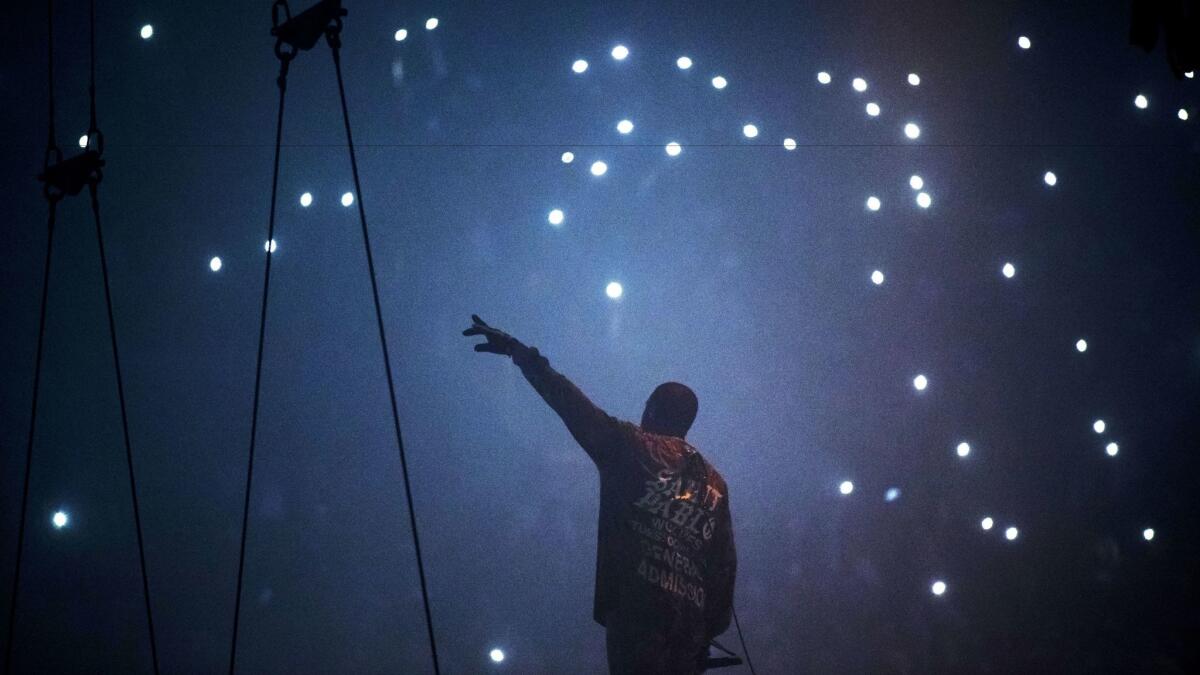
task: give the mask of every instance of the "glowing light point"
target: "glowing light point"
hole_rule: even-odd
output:
[[[914,73],[909,73],[907,77],[908,83],[912,86],[918,86],[920,83],[920,78],[918,74]]]
[[[758,136],[759,130],[755,125],[751,124],[746,124],[743,128],[743,133],[746,138],[754,138]]]
[[[584,72],[588,69],[588,62],[582,59],[578,59],[572,63],[572,71],[578,74],[582,74]]]
[[[1115,457],[1119,451],[1119,445],[1115,442],[1109,442],[1106,447],[1106,454],[1111,457]]]
[[[408,33],[407,29],[402,28],[397,30],[394,34],[394,39],[396,42],[400,42],[404,41],[407,37]]]
[[[665,148],[665,152],[670,156],[674,157],[680,154],[682,150],[682,146],[677,142],[673,141],[666,144]]]
[[[218,272],[222,267],[223,263],[220,257],[216,256],[211,258],[209,266],[212,272]]]
[[[914,388],[918,391],[923,391],[927,388],[928,382],[927,378],[922,374],[914,377],[913,384]]]
[[[502,662],[505,658],[505,655],[503,651],[499,649],[492,649],[489,653],[489,657],[493,662],[498,663]]]
[[[1146,109],[1148,106],[1148,99],[1145,95],[1139,94],[1135,97],[1134,102],[1135,106],[1140,109]]]
[[[264,250],[270,253],[276,252],[277,248],[277,240],[271,239],[264,243]]]
[[[622,134],[629,134],[633,130],[634,126],[630,120],[625,119],[620,121],[617,125],[617,130]]]
[[[1002,269],[1002,274],[1007,278],[1012,278],[1015,276],[1016,270],[1015,266],[1011,263],[1005,263]]]
[[[306,208],[310,206],[313,202],[313,197],[311,193],[305,191],[300,197],[299,201],[301,206]]]
[[[1187,121],[1189,118],[1189,114],[1186,108],[1180,108],[1177,113],[1178,118],[1182,121]]]
[[[569,164],[574,161],[575,155],[571,152],[568,151],[563,153],[561,157],[561,161],[565,164]]]
[[[880,285],[884,282],[885,278],[884,274],[879,270],[874,270],[871,275],[871,281],[876,285]]]
[[[956,446],[956,451],[957,455],[961,458],[965,458],[970,454],[971,450],[970,445],[966,442],[961,442]]]
[[[868,87],[867,82],[862,78],[854,78],[852,82],[852,86],[855,91],[860,92],[864,92]]]
[[[830,73],[822,71],[817,74],[817,79],[820,84],[826,85],[830,84],[832,79]]]
[[[1027,37],[1022,35],[1018,39],[1018,44],[1021,49],[1027,50],[1031,48],[1031,40]]]
[[[56,528],[61,529],[67,525],[69,521],[68,515],[62,511],[57,511],[52,518],[52,523]]]
[[[1086,352],[1088,345],[1087,341],[1083,339],[1079,339],[1075,345],[1077,351],[1081,353]]]
[[[1010,541],[1014,540],[1018,537],[1019,533],[1018,527],[1013,526],[1009,526],[1005,531],[1005,538]]]
[[[686,56],[682,56],[677,59],[676,64],[679,69],[684,70],[690,69],[693,64],[693,60]]]
[[[564,220],[564,212],[560,209],[552,209],[548,215],[548,222],[552,225],[558,226],[562,224]]]
[[[1195,75],[1194,71],[1185,71],[1184,76],[1188,79],[1193,79]]]
[[[146,24],[141,27],[140,32],[140,37],[144,40],[148,40],[152,37],[154,33],[154,29],[152,25]]]
[[[78,139],[78,144],[81,149],[86,149],[88,142],[88,136],[85,134]]]
[[[1101,434],[1105,432],[1106,426],[1106,422],[1102,419],[1098,419],[1094,421],[1093,426],[1094,433]]]
[[[916,198],[916,202],[918,206],[924,209],[928,209],[931,205],[932,202],[931,197],[928,193],[924,192],[920,192]]]
[[[797,142],[792,138],[785,138],[783,142],[783,146],[786,150],[791,151],[795,150],[797,146]]]
[[[611,52],[611,56],[616,60],[621,61],[627,58],[629,54],[629,51],[627,47],[623,45],[616,45]]]
[[[909,183],[911,189],[916,190],[920,190],[924,187],[924,182],[921,176],[917,175],[910,176]]]
[[[595,176],[600,176],[604,175],[608,171],[608,167],[606,163],[602,161],[594,161],[590,168],[591,173]]]
[[[881,111],[880,107],[877,103],[873,102],[869,102],[865,107],[866,113],[870,116],[875,117],[879,115]]]
[[[718,75],[712,78],[711,83],[713,87],[719,90],[723,90],[728,85],[726,78]]]
[[[341,204],[345,207],[351,206],[354,202],[354,197],[353,193],[349,192],[345,192],[341,198]]]
[[[878,211],[881,207],[881,202],[878,197],[874,196],[869,196],[866,202],[866,207],[871,211]]]
[[[917,139],[920,135],[920,129],[917,124],[910,122],[905,124],[904,129],[905,136],[911,139]]]
[[[844,480],[846,481],[841,482],[838,488],[841,495],[848,495],[853,492],[854,486],[852,482],[848,480]]]
[[[1057,182],[1057,178],[1055,174],[1051,171],[1047,171],[1044,175],[1044,182],[1049,186],[1054,186]]]
[[[431,17],[426,21],[425,26],[426,30],[431,31],[437,28],[439,24],[439,20],[435,17]]]
[[[623,286],[618,282],[613,281],[606,286],[606,293],[609,298],[616,299],[620,298],[623,294]]]
[[[1147,528],[1143,530],[1142,536],[1146,541],[1150,541],[1154,539],[1155,535],[1155,530],[1152,528]]]
[[[984,517],[981,521],[980,525],[983,530],[988,531],[992,529],[994,525],[994,520],[990,517]]]
[[[899,498],[901,494],[900,488],[892,487],[888,488],[885,494],[885,502],[892,502]]]
[[[947,589],[947,584],[943,581],[939,580],[934,582],[931,586],[931,592],[936,596],[941,596],[945,593]]]

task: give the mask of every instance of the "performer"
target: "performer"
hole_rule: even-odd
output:
[[[646,402],[640,426],[614,418],[593,404],[571,381],[553,369],[536,348],[531,348],[472,314],[473,325],[462,332],[465,336],[483,335],[488,342],[474,345],[476,351],[510,356],[533,387],[561,418],[572,435],[597,466],[600,477],[600,503],[593,619],[605,627],[609,672],[615,674],[688,675],[704,671],[710,640],[724,632],[730,623],[736,564],[727,485],[715,468],[684,438],[699,410],[696,395],[683,384],[668,382],[658,386]]]

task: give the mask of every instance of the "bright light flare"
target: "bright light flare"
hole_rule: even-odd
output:
[[[564,221],[564,212],[560,209],[552,209],[548,215],[548,221],[551,225],[560,226]]]
[[[1178,118],[1182,121],[1187,121],[1189,118],[1189,114],[1188,110],[1184,108],[1180,108],[1177,113]]]
[[[919,86],[921,80],[918,74],[914,73],[909,73],[907,77],[908,83],[912,86]]]
[[[844,480],[846,481],[841,482],[838,489],[841,495],[848,495],[852,493],[854,489],[854,486],[852,482],[848,480]]]
[[[918,391],[923,391],[927,388],[928,382],[927,377],[922,374],[916,376],[913,380],[913,384],[914,388]]]
[[[864,92],[868,87],[867,83],[864,78],[859,77],[853,79],[852,84],[853,89],[858,92]]]
[[[994,520],[990,517],[985,517],[981,520],[980,525],[983,530],[988,531],[992,529],[994,525]]]
[[[797,146],[795,139],[789,137],[783,140],[783,146],[786,150],[791,151],[795,150]]]
[[[276,252],[277,248],[277,240],[271,239],[264,243],[264,250],[270,253]]]
[[[437,28],[439,24],[439,19],[435,17],[431,17],[425,22],[425,26],[426,30],[431,31]]]
[[[1076,342],[1075,347],[1078,352],[1082,353],[1087,351],[1088,345],[1087,341],[1083,339],[1080,339]]]
[[[970,454],[971,450],[969,443],[965,442],[960,442],[956,448],[956,454],[961,458],[965,458]]]
[[[1155,529],[1151,528],[1144,529],[1142,534],[1143,538],[1147,541],[1152,541],[1155,536]]]
[[[593,162],[590,168],[591,173],[595,176],[603,176],[607,172],[608,168],[607,164],[603,161],[598,161]]]
[[[1135,97],[1134,102],[1135,106],[1139,109],[1147,109],[1149,101],[1147,97],[1143,94],[1139,94]]]
[[[588,61],[581,59],[575,60],[572,65],[572,71],[577,74],[581,74],[585,72],[588,68]]]
[[[1047,186],[1055,186],[1057,182],[1056,174],[1048,170],[1044,175],[1043,179]]]
[[[623,286],[618,282],[612,281],[606,287],[606,295],[612,299],[617,299],[623,296]]]
[[[491,660],[495,663],[499,663],[505,660],[505,655],[503,651],[497,648],[498,649],[493,649],[489,652],[489,656]]]
[[[214,256],[210,261],[209,267],[212,272],[217,272],[223,267],[223,263],[220,257]]]
[[[1021,49],[1026,50],[1030,49],[1032,44],[1030,39],[1023,35],[1018,38],[1018,45]]]
[[[561,154],[561,159],[562,163],[566,164],[570,164],[574,161],[575,157],[574,153],[568,151]]]
[[[865,109],[867,114],[872,117],[876,117],[880,115],[881,110],[880,106],[874,102],[870,102],[866,104]]]
[[[85,134],[78,139],[78,144],[81,149],[86,149],[88,142],[88,136]]]
[[[350,207],[354,202],[355,198],[352,192],[345,192],[341,197],[341,204],[345,207]]]
[[[885,279],[885,275],[879,270],[874,270],[871,275],[871,281],[876,285],[881,285]]]
[[[626,46],[618,44],[612,49],[611,54],[612,58],[619,61],[625,60],[629,55],[629,50]]]
[[[306,208],[310,206],[313,202],[313,196],[310,192],[305,192],[299,197],[299,202],[301,206]]]
[[[1111,442],[1107,444],[1105,450],[1107,455],[1111,457],[1115,457],[1119,451],[1119,445],[1115,442]]]
[[[68,515],[64,512],[60,510],[53,514],[52,519],[52,523],[56,529],[61,529],[67,525],[69,521]]]
[[[722,90],[726,87],[728,83],[725,77],[719,75],[712,78],[711,83],[715,89]]]
[[[624,119],[619,121],[616,127],[619,133],[624,134],[622,135],[631,133],[634,128],[634,124],[628,119]]]
[[[746,124],[743,128],[743,133],[746,138],[753,138],[758,137],[759,131],[756,125],[750,124]]]
[[[943,581],[939,580],[932,583],[931,588],[931,592],[936,596],[943,596],[947,589],[947,584]]]
[[[917,175],[912,175],[909,180],[909,184],[912,190],[920,190],[924,187],[924,182],[921,176]]]
[[[140,37],[144,40],[148,40],[152,37],[154,33],[154,29],[152,25],[146,24],[141,27],[140,32]]]
[[[1007,278],[1012,278],[1015,276],[1016,270],[1015,266],[1011,263],[1006,262],[1002,268],[1002,274]]]
[[[1007,541],[1014,541],[1019,536],[1019,532],[1018,528],[1014,526],[1011,526],[1006,529],[1004,534]]]
[[[918,206],[924,209],[928,209],[931,205],[932,201],[931,197],[928,193],[924,192],[920,192],[916,198],[916,202]]]
[[[919,126],[914,123],[910,122],[905,124],[904,128],[904,132],[907,138],[916,140],[919,137],[921,132]]]
[[[682,70],[687,70],[691,68],[693,64],[693,60],[686,56],[680,56],[676,62],[677,67]]]
[[[900,489],[896,487],[892,487],[887,489],[885,493],[885,502],[892,502],[896,500],[900,497],[901,493]]]
[[[878,211],[881,207],[881,202],[879,198],[873,195],[869,196],[866,202],[866,207],[871,211]]]
[[[1106,426],[1106,422],[1102,419],[1096,419],[1093,424],[1093,429],[1095,433],[1100,434],[1104,433]]]
[[[822,71],[817,74],[817,79],[820,84],[825,85],[830,84],[832,80],[831,76],[828,72]]]
[[[668,155],[673,157],[679,155],[682,150],[682,146],[677,142],[673,141],[667,143],[665,147],[665,151]]]
[[[399,42],[405,41],[408,36],[408,32],[407,29],[402,28],[397,30],[394,34],[394,41]]]

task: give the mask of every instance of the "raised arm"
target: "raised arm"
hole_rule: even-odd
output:
[[[509,355],[525,377],[551,408],[559,415],[574,438],[598,466],[610,461],[609,452],[634,441],[637,428],[633,424],[614,418],[592,403],[582,391],[563,375],[554,370],[536,348],[527,346],[508,334],[489,326],[476,315],[472,315],[474,326],[463,331],[463,335],[484,335],[488,342],[475,345],[475,351]]]

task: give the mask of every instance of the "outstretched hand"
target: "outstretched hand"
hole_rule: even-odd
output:
[[[519,348],[524,346],[520,341],[508,334],[498,329],[491,327],[476,315],[472,314],[473,325],[462,332],[464,336],[484,335],[488,342],[474,345],[474,351],[479,352],[485,352],[510,356]]]

